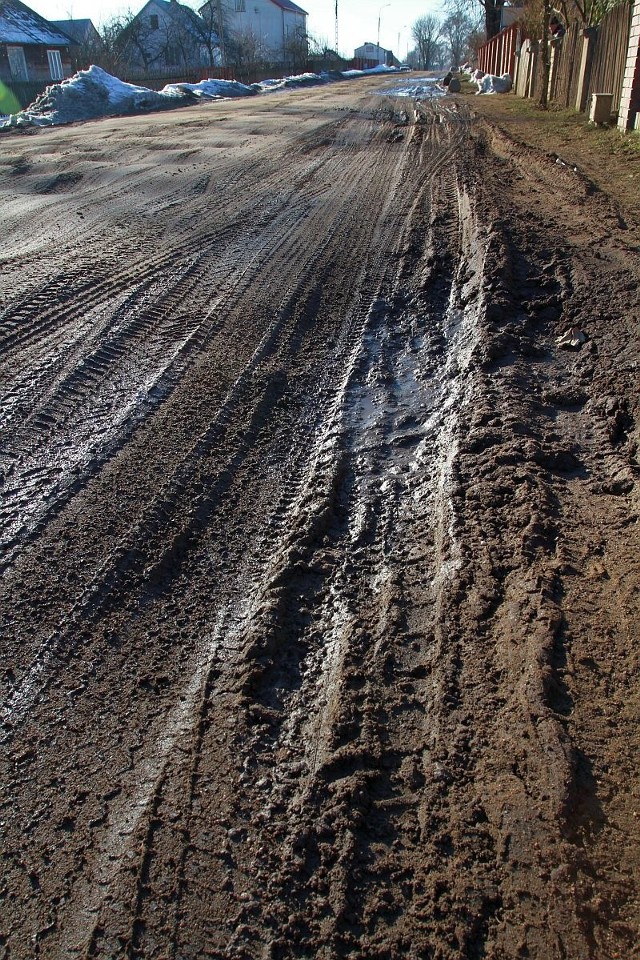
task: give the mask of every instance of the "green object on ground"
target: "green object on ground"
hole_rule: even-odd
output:
[[[6,114],[6,115],[19,112],[21,108],[20,103],[13,93],[10,88],[0,81],[0,114]]]

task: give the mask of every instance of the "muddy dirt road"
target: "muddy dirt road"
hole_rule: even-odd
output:
[[[1,394],[2,851],[0,957],[17,958],[528,958],[555,960],[638,957],[638,441],[638,230],[578,173],[515,141],[453,98],[422,105],[379,93],[393,81],[369,80],[251,100],[7,136],[0,142]],[[590,336],[580,351],[562,351],[554,341],[574,321]]]

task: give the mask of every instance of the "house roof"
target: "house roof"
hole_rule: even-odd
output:
[[[0,43],[46,46],[70,46],[70,38],[52,23],[46,20],[19,0],[0,0]]]
[[[193,9],[174,0],[154,0],[157,5],[165,9],[168,14],[175,20],[182,21],[197,27],[201,26],[199,17]]]
[[[271,0],[275,5],[286,11],[305,16],[309,14],[291,0]],[[208,6],[216,6],[216,0],[207,0],[199,9],[200,14]],[[167,0],[160,0],[164,3]]]
[[[306,11],[290,0],[272,0],[272,2],[284,10],[298,14],[308,15]]]
[[[74,41],[79,44],[85,43],[98,35],[94,25],[90,19],[72,19],[74,20],[54,21],[50,21],[54,26],[63,32]]]

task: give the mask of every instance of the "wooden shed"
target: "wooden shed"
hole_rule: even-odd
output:
[[[53,24],[46,20],[19,0],[0,0],[0,81],[11,88],[39,84],[42,88],[52,82],[59,81],[72,74],[70,51],[74,41]]]

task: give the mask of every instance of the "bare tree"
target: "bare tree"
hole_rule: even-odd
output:
[[[213,66],[219,59],[223,66],[227,66],[228,58],[228,49],[231,37],[228,8],[224,0],[208,0],[198,11],[201,22],[200,28],[203,45],[207,51],[209,59],[209,65]]]
[[[104,46],[104,51],[101,57],[101,64],[112,73],[130,67],[132,59],[141,60],[145,70],[149,69],[153,61],[148,51],[146,42],[150,33],[150,28],[142,20],[136,20],[136,15],[129,11],[121,16],[114,16],[103,25],[101,35]]]
[[[474,23],[465,11],[465,7],[462,2],[450,7],[451,11],[442,24],[442,35],[447,45],[451,66],[459,66],[468,56],[470,38],[474,29]]]
[[[70,49],[70,56],[72,67],[75,72],[82,69],[85,69],[92,64],[100,65],[104,57],[105,51],[104,43],[99,35],[88,35]]]
[[[199,37],[194,28],[187,23],[172,22],[166,24],[164,31],[163,46],[163,58],[166,66],[177,66],[183,69],[188,70],[200,65],[202,58],[202,46],[199,41]]]
[[[305,70],[309,54],[309,42],[306,32],[301,28],[296,27],[292,32],[288,34],[283,44],[283,59],[289,69],[296,70]]]
[[[141,65],[145,72],[149,72],[154,66],[162,60],[166,52],[166,39],[163,32],[162,36],[158,29],[152,26],[150,20],[142,18],[129,12],[119,19],[115,17],[112,23],[114,30],[121,29],[114,35],[114,51],[119,62],[130,67]]]
[[[418,55],[419,65],[422,69],[431,69],[434,65],[436,58],[438,43],[442,33],[442,23],[438,18],[432,15],[426,15],[419,18],[412,26],[412,36],[415,43]]]
[[[309,57],[320,58],[336,52],[330,47],[328,37],[324,36],[319,36],[311,34],[307,34],[308,51]]]
[[[597,26],[610,11],[621,4],[628,2],[628,0],[559,0],[552,12],[561,14],[564,23],[578,22],[585,27]],[[525,5],[529,7],[529,2]]]
[[[248,72],[259,70],[269,62],[269,52],[263,38],[252,31],[248,30],[235,32],[228,45],[228,62],[238,70]]]
[[[473,11],[481,8],[487,40],[498,34],[501,28],[502,12],[505,5],[505,0],[454,0],[453,4],[447,3],[445,4],[448,8],[461,6],[465,6],[471,13],[473,20]],[[511,5],[524,5],[525,0],[517,0]]]
[[[102,38],[105,45],[104,60],[110,65],[106,68],[134,71],[140,70],[147,75],[163,71],[189,72],[204,65],[207,59],[214,60],[213,42],[207,47],[206,23],[190,8],[176,4],[176,10],[171,9],[172,15],[164,18],[152,15],[142,16],[129,12],[119,17],[114,17],[103,27]]]

